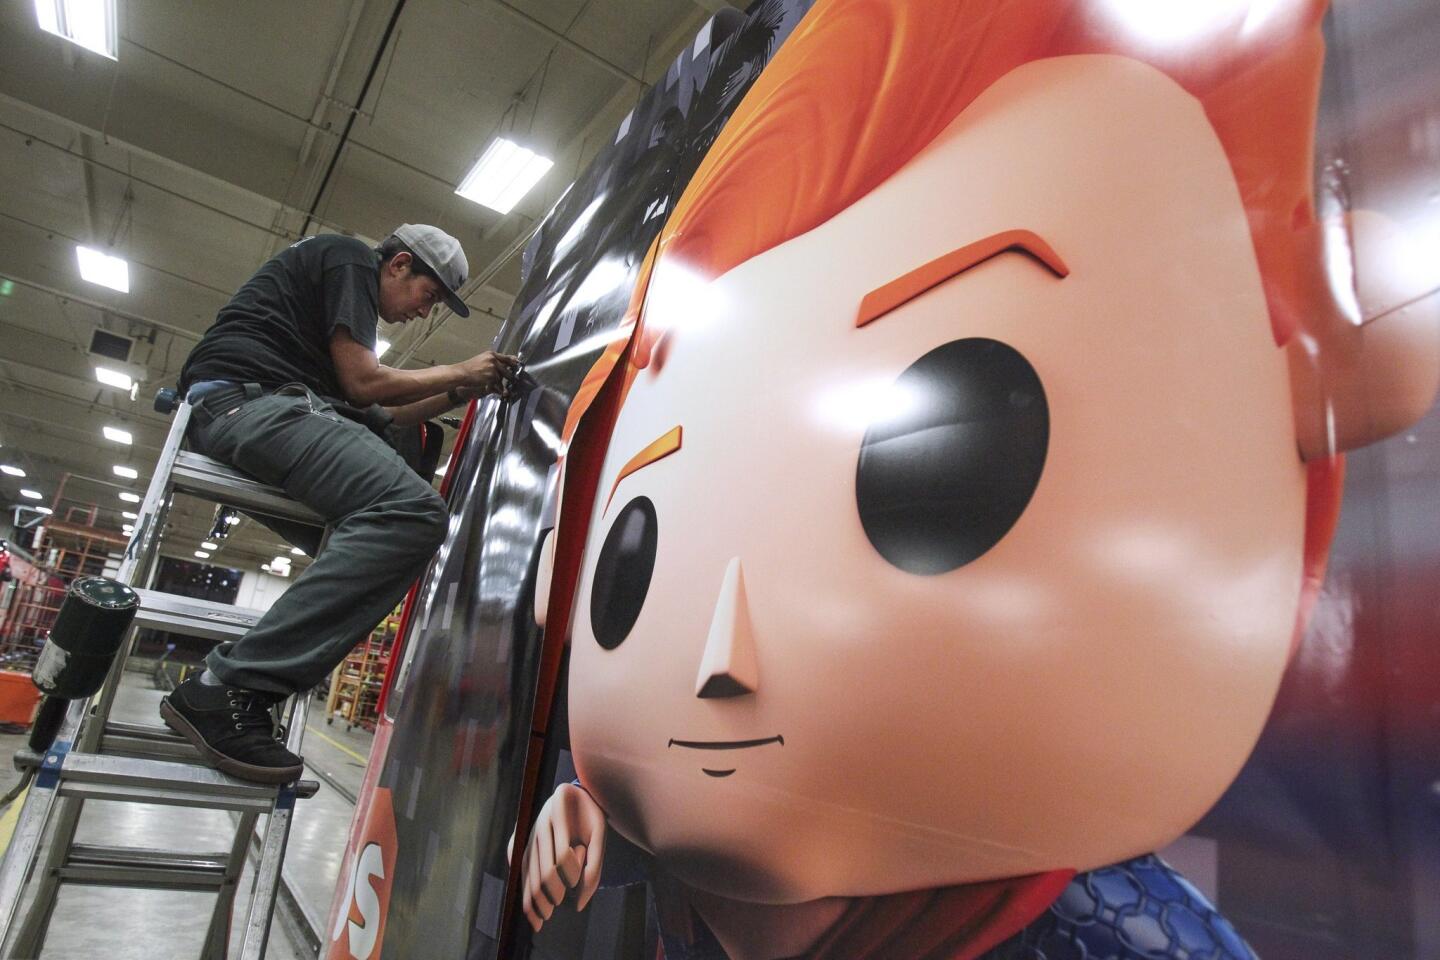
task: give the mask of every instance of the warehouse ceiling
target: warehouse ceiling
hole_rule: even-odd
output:
[[[433,222],[458,237],[468,253],[472,276],[462,293],[473,314],[465,321],[440,308],[427,320],[380,331],[393,344],[384,362],[411,368],[462,359],[490,346],[519,286],[519,252],[542,216],[613,133],[639,96],[726,0],[209,0],[118,0],[118,60],[106,58],[39,29],[35,0],[0,0],[0,363],[0,463],[24,470],[26,477],[0,476],[0,504],[13,517],[15,505],[98,504],[97,522],[119,532],[123,490],[143,491],[169,425],[150,405],[157,388],[175,383],[182,362],[228,297],[265,259],[306,234],[336,231],[376,242],[402,221]],[[501,134],[554,159],[550,173],[505,216],[456,195],[454,188],[490,142]],[[282,552],[280,538],[247,520],[209,562],[251,570]],[[124,294],[80,279],[76,245],[91,246],[128,260],[130,290]],[[167,553],[189,559],[211,526],[213,506],[182,502],[174,513]],[[90,353],[96,330],[131,340],[125,363]],[[139,386],[132,392],[96,382],[97,364],[129,374]],[[129,447],[103,438],[105,425],[131,432]],[[136,469],[135,481],[114,475],[116,464]],[[21,488],[38,491],[41,501],[21,499]]]

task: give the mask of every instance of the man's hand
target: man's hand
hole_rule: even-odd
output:
[[[537,933],[565,897],[567,889],[577,892],[576,910],[583,910],[598,887],[603,862],[606,825],[604,813],[587,791],[575,784],[560,785],[542,808],[533,829],[522,861],[523,909],[530,924]]]
[[[399,369],[380,364],[372,348],[356,342],[346,327],[338,327],[330,339],[330,353],[344,398],[360,407],[375,403],[390,408],[410,407],[420,401],[431,400],[432,404],[422,410],[417,407],[413,416],[424,419],[444,411],[448,392],[454,390],[462,400],[493,393],[504,394],[518,373],[519,361],[516,357],[490,352],[482,353],[463,362],[411,369]],[[437,405],[432,399],[437,397],[441,398]]]
[[[465,381],[457,387],[457,392],[466,399],[487,394],[506,392],[518,372],[520,361],[514,356],[487,351],[455,365],[465,374]]]

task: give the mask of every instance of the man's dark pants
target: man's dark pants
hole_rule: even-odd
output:
[[[448,515],[443,500],[378,435],[336,413],[327,403],[301,385],[293,384],[253,399],[208,397],[195,406],[188,435],[194,449],[277,487],[328,519],[333,527],[327,546],[242,639],[217,646],[207,657],[207,666],[227,684],[279,694],[291,693],[318,685],[400,600],[440,546]]]

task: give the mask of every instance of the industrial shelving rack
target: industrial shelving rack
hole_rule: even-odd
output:
[[[366,639],[349,654],[332,675],[327,702],[327,724],[332,724],[336,718],[346,721],[347,730],[358,726],[372,731],[377,723],[379,697],[387,675],[400,621],[400,607],[396,608]]]

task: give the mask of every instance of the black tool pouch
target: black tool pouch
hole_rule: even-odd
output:
[[[361,424],[381,438],[404,459],[407,464],[428,482],[432,482],[443,447],[443,428],[438,424],[429,422],[408,426],[397,426],[388,412],[378,404],[360,407],[335,398],[325,398],[337,414]]]

